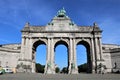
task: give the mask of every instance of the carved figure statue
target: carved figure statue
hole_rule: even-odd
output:
[[[58,17],[66,17],[66,12],[64,8],[60,10],[59,10],[57,14]]]
[[[47,68],[50,68],[51,67],[51,63],[49,61],[47,64]]]
[[[71,63],[71,69],[75,69],[75,64],[73,63]]]

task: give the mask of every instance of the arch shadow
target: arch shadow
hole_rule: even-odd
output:
[[[43,44],[46,45],[46,43],[44,41],[40,40],[37,41],[33,43],[33,49],[35,49],[35,51],[38,46]]]

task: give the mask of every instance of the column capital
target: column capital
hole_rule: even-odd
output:
[[[90,41],[92,39],[94,39],[94,37],[90,37]]]
[[[32,37],[29,37],[29,39],[32,39]]]
[[[48,37],[47,38],[47,39],[51,39],[54,38],[50,36]]]
[[[69,37],[69,39],[75,39],[75,37]]]
[[[39,37],[39,40],[41,40],[41,37]]]
[[[22,36],[22,38],[26,38],[26,36]]]

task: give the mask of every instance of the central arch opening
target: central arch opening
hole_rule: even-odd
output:
[[[77,49],[76,47],[77,51],[77,58],[78,68],[78,72],[81,73],[82,72],[87,73],[91,73],[92,71],[92,65],[90,64],[92,64],[91,60],[90,51],[90,45],[85,41],[81,41],[77,43]]]
[[[56,73],[68,73],[68,46],[66,42],[62,41],[58,41],[55,45],[55,50],[54,48],[55,52],[55,63]]]
[[[38,41],[37,41],[33,44],[33,48],[32,53],[33,51],[32,58],[34,62],[35,60],[35,68],[37,73],[44,73],[44,71],[46,60],[46,46],[45,42],[44,42],[40,40]]]

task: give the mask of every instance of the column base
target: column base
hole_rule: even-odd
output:
[[[55,72],[49,68],[49,69],[46,70],[44,74],[55,74]]]
[[[51,64],[51,62],[48,62],[45,67],[45,71],[44,74],[55,74],[54,64]]]
[[[92,74],[95,74],[97,72],[94,70],[92,70]]]
[[[68,73],[71,74],[78,74],[78,70],[76,69],[70,69],[72,70]]]
[[[17,72],[22,72],[27,73],[25,72],[32,73],[32,68],[33,70],[32,64],[31,66],[32,61],[28,59],[19,59],[16,69],[17,69]],[[35,73],[35,70],[34,71]]]

